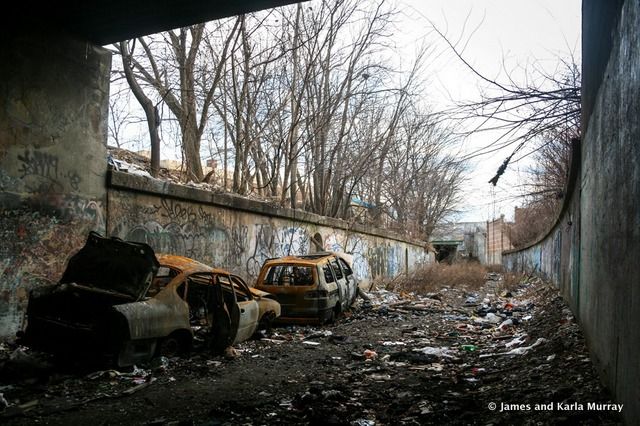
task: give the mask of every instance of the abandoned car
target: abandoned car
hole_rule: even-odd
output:
[[[172,288],[188,304],[190,323],[193,330],[200,331],[202,326],[207,330],[216,319],[211,317],[213,313],[207,302],[210,298],[211,284],[216,283],[222,288],[225,301],[225,307],[229,318],[223,318],[225,324],[230,319],[230,335],[224,337],[230,342],[226,344],[234,344],[248,339],[259,329],[268,328],[271,324],[281,313],[280,305],[271,294],[248,286],[239,276],[231,274],[223,269],[216,269],[192,259],[180,256],[161,254],[156,255],[161,266],[149,290],[149,295],[160,294],[165,288]],[[181,343],[172,341],[172,344]]]
[[[223,270],[212,268],[190,259],[173,256],[156,256],[149,245],[112,238],[105,238],[92,231],[83,248],[72,256],[59,284],[32,291],[29,298],[26,329],[19,336],[19,343],[66,357],[94,359],[98,355],[122,367],[146,360],[157,354],[171,356],[190,350],[195,330],[212,350],[221,351],[229,345],[246,339],[254,333],[260,320],[271,320],[281,312],[276,301],[268,299],[268,295],[251,293],[241,279]]]
[[[322,323],[331,322],[353,304],[357,295],[358,285],[351,267],[342,255],[330,252],[321,252],[300,256],[290,256],[266,260],[262,267],[257,279],[256,288],[274,295],[280,303],[282,310],[282,314],[277,322],[296,323]]]

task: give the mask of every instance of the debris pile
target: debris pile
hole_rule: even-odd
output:
[[[249,199],[256,201],[273,202],[278,200],[267,200],[263,197],[259,197],[253,194],[249,194],[241,196],[235,193],[229,192],[218,182],[213,177],[213,172],[205,177],[204,182],[195,182],[187,178],[183,170],[170,168],[160,167],[158,174],[158,178],[170,182],[216,193],[225,193],[230,196]],[[151,168],[150,163],[150,159],[145,156],[127,150],[114,147],[108,147],[108,154],[107,161],[110,167],[115,170],[139,176],[153,178],[149,172]]]

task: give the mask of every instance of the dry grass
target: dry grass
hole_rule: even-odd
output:
[[[492,273],[502,273],[504,272],[504,268],[502,264],[493,264],[489,265],[486,265],[487,272]]]
[[[499,291],[507,291],[514,292],[518,286],[522,281],[526,279],[526,275],[521,273],[517,273],[505,272],[502,277],[504,279],[500,280]]]
[[[463,288],[469,290],[474,290],[480,288],[486,281],[487,268],[477,263],[459,263],[450,265],[437,263],[426,266],[416,271],[408,276],[402,276],[386,284],[386,290],[414,292],[418,294],[424,294],[437,291],[443,288]]]

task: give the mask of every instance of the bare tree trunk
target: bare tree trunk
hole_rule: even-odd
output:
[[[158,177],[160,157],[160,139],[158,129],[160,125],[160,117],[157,109],[152,100],[147,97],[137,81],[134,75],[133,71],[132,54],[129,50],[127,42],[120,42],[118,48],[123,60],[123,66],[126,79],[132,91],[145,113],[150,137],[151,151],[151,170],[150,172],[153,177]]]

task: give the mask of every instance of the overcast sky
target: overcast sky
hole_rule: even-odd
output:
[[[436,53],[428,67],[429,85],[428,101],[438,108],[446,108],[452,101],[479,100],[479,89],[483,86],[468,68],[463,65],[431,30],[431,22],[453,42],[459,41],[458,46],[464,46],[463,57],[484,75],[493,78],[505,77],[503,62],[514,76],[518,76],[518,69],[535,64],[551,71],[556,67],[558,56],[566,56],[572,52],[580,61],[581,0],[397,0],[403,12],[396,31],[398,46],[410,55],[419,43],[437,43]],[[495,173],[498,167],[511,152],[511,147],[501,151],[478,158],[471,164],[466,194],[465,213],[459,216],[457,220],[472,221],[485,221],[504,213],[509,218],[513,218],[513,207],[521,204],[522,200],[515,197],[521,193],[517,186],[528,168],[526,159],[510,167],[493,192],[488,181]],[[468,152],[490,143],[493,139],[489,134],[472,136],[465,140],[463,148]]]

